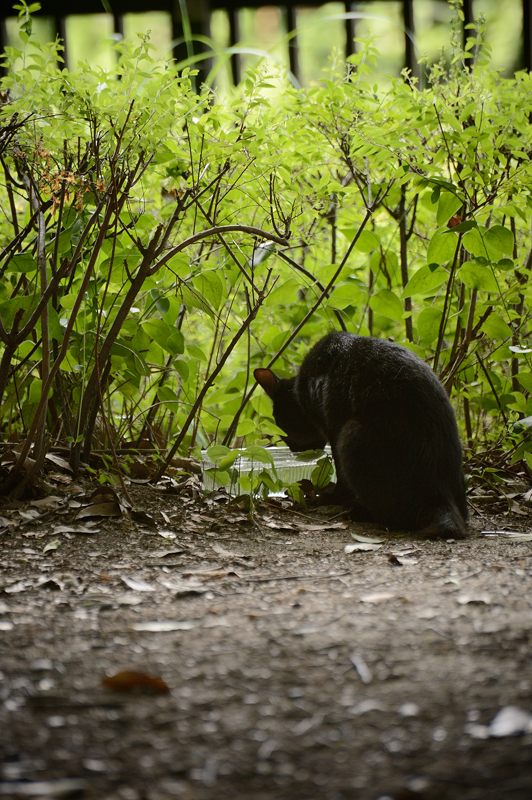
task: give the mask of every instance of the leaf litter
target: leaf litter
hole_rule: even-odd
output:
[[[249,796],[286,800],[290,797],[362,796],[369,785],[377,796],[393,796],[415,776],[422,776],[428,797],[450,782],[462,800],[488,797],[492,785],[503,796],[518,775],[527,797],[532,795],[529,765],[531,692],[526,677],[529,668],[528,637],[531,602],[526,588],[532,569],[528,540],[474,535],[460,545],[387,534],[367,537],[365,528],[346,521],[332,530],[327,520],[305,534],[305,519],[258,505],[254,520],[221,504],[180,502],[179,496],[132,489],[156,526],[122,508],[120,517],[99,517],[88,527],[94,536],[79,536],[69,505],[46,511],[22,520],[16,508],[2,508],[4,564],[0,627],[5,645],[1,668],[8,701],[17,711],[0,708],[0,730],[9,731],[11,753],[20,754],[24,784],[52,782],[58,776],[91,774],[85,790],[87,800],[116,794],[116,774],[123,794],[141,795],[146,784],[161,794],[171,754],[180,753],[180,793],[202,800],[233,795],[236,784]],[[520,529],[518,520],[509,518],[478,521],[478,530]],[[100,682],[123,673],[131,688],[116,692]],[[222,768],[205,784],[204,764],[215,756]],[[377,546],[359,557],[343,552],[347,544]],[[34,734],[60,715],[63,720],[46,739]],[[29,549],[23,533],[43,533],[38,546]],[[38,658],[48,665],[36,679],[30,665]],[[172,693],[149,689],[150,679],[163,681]],[[151,753],[148,770],[138,757],[138,752]],[[378,765],[367,758],[367,752],[379,752]],[[498,713],[508,707],[520,710],[497,718]],[[263,524],[277,517],[279,528]],[[99,769],[86,772],[91,758]],[[331,792],[323,793],[324,775]]]

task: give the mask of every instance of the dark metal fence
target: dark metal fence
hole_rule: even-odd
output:
[[[102,14],[110,7],[115,34],[124,34],[124,15],[134,13],[161,11],[168,13],[175,58],[180,62],[189,56],[191,43],[198,54],[204,45],[193,37],[208,37],[210,32],[210,19],[213,11],[223,10],[227,13],[229,24],[229,47],[237,44],[239,37],[239,12],[245,8],[257,9],[267,5],[281,9],[286,30],[294,32],[288,43],[288,54],[290,70],[298,78],[300,74],[297,29],[297,9],[324,6],[323,0],[286,0],[280,3],[273,0],[106,0],[76,0],[74,9],[71,0],[41,0],[43,8],[38,14],[49,18],[54,22],[55,32],[64,40],[66,62],[69,57],[69,43],[66,34],[66,19],[74,14],[81,15]],[[415,73],[417,67],[414,49],[416,29],[416,6],[426,0],[393,0],[400,3],[402,15],[402,33],[404,45],[404,65]],[[522,4],[522,33],[520,41],[515,43],[514,66],[530,70],[532,66],[532,0],[520,0]],[[360,4],[355,2],[344,2],[345,47],[347,57],[353,53],[356,24],[354,13]],[[9,9],[10,0],[3,0],[4,7],[0,8],[0,50],[7,44],[6,19],[16,13]],[[464,41],[468,34],[467,26],[475,20],[475,0],[463,0],[463,31]],[[232,81],[239,82],[242,68],[241,57],[237,52],[231,58]],[[187,28],[193,39],[186,42]]]

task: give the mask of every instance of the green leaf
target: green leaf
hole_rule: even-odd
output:
[[[514,243],[514,237],[512,232],[503,226],[499,225],[495,225],[490,228],[476,228],[466,233],[463,238],[463,243],[466,250],[475,257],[482,257],[496,262],[503,259],[513,257]]]
[[[463,205],[461,199],[454,194],[447,191],[442,191],[439,197],[437,213],[436,217],[438,226],[445,225],[448,221]]]
[[[238,437],[243,436],[247,436],[256,432],[257,430],[257,426],[255,421],[251,419],[243,419],[238,423],[236,434]]]
[[[142,329],[149,335],[151,339],[159,345],[164,351],[174,355],[180,354],[184,352],[184,341],[182,333],[161,319],[149,319],[143,321],[141,324]]]
[[[448,279],[448,272],[440,266],[433,264],[422,266],[422,267],[415,272],[408,282],[403,292],[403,297],[428,296],[432,296]]]
[[[202,297],[200,293],[191,289],[188,285],[184,284],[180,288],[180,290],[183,302],[189,310],[195,308],[202,311],[213,319],[215,315],[213,310],[206,300]]]
[[[447,231],[437,231],[430,240],[427,252],[427,264],[433,264],[442,265],[452,260],[455,254],[456,248],[456,238],[449,233],[451,232]]]
[[[75,243],[74,238],[79,239],[79,235],[74,237],[74,232],[72,228],[62,231],[57,238],[50,243],[50,247],[54,250],[57,245],[57,251],[60,256],[71,251]]]
[[[167,315],[170,307],[170,299],[156,293],[152,290],[150,293],[154,299],[154,303],[157,310],[161,315]]]
[[[42,353],[41,346],[37,347],[33,341],[29,340],[24,340],[18,347],[16,351],[16,357],[22,360],[27,357],[31,354],[31,361],[40,361]]]
[[[297,483],[287,485],[286,490],[288,495],[294,503],[301,505],[305,505],[305,497],[302,487]]]
[[[380,242],[377,236],[372,231],[363,230],[360,234],[356,244],[355,249],[361,252],[369,253],[380,248]]]
[[[319,459],[311,474],[311,479],[312,483],[318,490],[324,488],[330,483],[334,473],[334,468],[331,459],[327,456]]]
[[[369,299],[369,305],[375,313],[394,320],[398,320],[403,317],[404,309],[400,299],[395,293],[387,289],[383,289]]]
[[[510,339],[512,334],[511,328],[505,320],[498,314],[493,313],[483,322],[481,329],[484,332],[492,339],[505,340]]]
[[[215,271],[211,270],[207,270],[194,278],[193,285],[196,291],[208,304],[212,310],[216,311],[219,307],[223,299],[224,291],[224,283]]]
[[[513,258],[514,238],[512,231],[500,225],[494,225],[487,230],[486,235],[486,244],[489,258],[494,261],[497,261],[504,258]]]
[[[356,304],[355,291],[356,287],[352,281],[338,284],[334,289],[328,301],[330,306],[339,310],[343,310],[349,306],[352,306]]]
[[[247,459],[254,462],[269,464],[274,466],[274,460],[271,452],[266,448],[256,445],[252,445],[242,450],[242,455]]]
[[[36,404],[40,401],[42,393],[42,380],[34,377],[31,381],[29,389],[29,399],[31,403]]]
[[[457,189],[454,184],[446,180],[439,177],[426,177],[422,182],[429,186],[431,185],[445,189],[446,189],[453,193],[457,192]]]
[[[516,264],[514,260],[509,258],[503,258],[496,262],[497,271],[512,271],[516,269]]]
[[[179,358],[176,358],[173,362],[173,367],[181,377],[185,384],[188,380],[190,371],[189,362]]]
[[[165,299],[167,303],[167,311],[164,312],[164,318],[167,323],[175,327],[179,314],[181,308],[181,304],[178,297],[172,296],[170,297],[166,297]]]
[[[207,449],[207,455],[210,460],[218,469],[225,470],[232,466],[239,457],[241,452],[237,449],[233,450],[223,445],[213,445]]]
[[[36,259],[28,253],[23,253],[14,255],[9,264],[9,270],[18,273],[22,273],[37,272],[37,266]]]
[[[186,279],[191,273],[190,259],[186,254],[179,252],[166,263],[163,269],[170,271],[182,279]]]
[[[532,393],[532,373],[529,371],[523,371],[518,373],[517,378],[519,382],[525,391]]]
[[[111,348],[111,352],[113,359],[114,366],[122,367],[122,363],[127,364],[130,369],[132,369],[141,374],[150,374],[143,360],[131,345],[118,340],[113,343]]]
[[[286,305],[293,304],[297,297],[297,293],[301,286],[299,282],[294,279],[290,279],[282,283],[278,283],[275,288],[270,294],[268,298],[268,305]]]
[[[476,257],[487,258],[487,253],[482,232],[477,226],[464,234],[462,241],[463,245],[467,252]]]
[[[476,258],[465,262],[458,271],[458,276],[463,283],[470,288],[482,290],[495,293],[500,292],[499,287],[494,275],[492,266],[484,259]]]
[[[0,318],[5,328],[10,328],[14,320],[15,316],[20,310],[30,312],[34,305],[33,298],[28,296],[17,296],[12,298],[7,302],[0,304]],[[20,319],[18,320],[20,325],[24,321],[25,315]]]
[[[172,411],[176,411],[176,409],[179,403],[179,399],[177,395],[173,390],[166,386],[160,386],[157,391],[157,397],[161,403],[167,407]]]
[[[439,328],[441,320],[442,312],[441,308],[434,306],[429,306],[422,310],[417,318],[416,331],[420,343],[426,346],[435,342],[438,336]]]
[[[173,355],[178,355],[184,353],[184,338],[182,332],[175,328],[168,338],[166,342],[165,349]]]

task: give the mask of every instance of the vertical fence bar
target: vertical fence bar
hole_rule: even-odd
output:
[[[523,48],[524,68],[530,72],[532,69],[532,7],[529,0],[523,0]]]
[[[239,13],[237,9],[231,9],[227,11],[229,22],[229,42],[230,46],[236,45],[240,37]],[[241,58],[239,54],[235,53],[231,55],[231,72],[234,85],[236,85],[240,82],[242,69]]]
[[[55,35],[61,39],[63,47],[63,51],[62,51],[64,62],[64,66],[67,67],[72,66],[69,62],[69,54],[67,38],[66,33],[66,17],[62,16],[54,16],[54,27]]]
[[[473,0],[463,0],[463,4],[462,9],[464,18],[462,26],[462,39],[463,47],[465,48],[467,38],[470,34],[470,31],[465,27],[474,22]]]
[[[113,33],[118,37],[123,38],[124,34],[124,19],[123,14],[113,13]]]
[[[356,34],[355,27],[355,21],[352,17],[346,16],[345,23],[345,37],[346,35],[345,52],[346,58],[354,54],[356,48],[354,40]],[[345,11],[348,16],[354,9],[356,4],[350,2],[345,2]]]
[[[289,41],[288,50],[290,71],[294,74],[297,79],[300,80],[300,68],[298,46],[296,29],[297,23],[297,16],[295,7],[290,5],[285,7],[285,19],[287,32],[294,33],[293,37]]]
[[[187,55],[186,47],[178,40],[183,36],[183,32],[178,4],[174,3],[171,10],[171,26],[172,48],[173,59],[174,58],[176,62],[182,61]]]
[[[122,14],[114,13],[112,14],[113,20],[113,31],[115,44],[118,39],[122,40],[124,36],[125,29],[124,28],[124,18]],[[119,52],[115,47],[114,51],[117,62],[119,57]],[[121,73],[117,78],[121,79]]]
[[[403,19],[404,33],[405,55],[404,64],[414,76],[418,75],[418,67],[416,59],[414,42],[415,40],[415,28],[414,15],[413,0],[403,0]]]
[[[8,45],[7,24],[7,20],[4,18],[0,18],[0,52],[3,53]],[[7,72],[6,67],[2,65],[0,68],[0,77],[6,76]]]

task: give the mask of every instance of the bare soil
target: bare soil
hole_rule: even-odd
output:
[[[325,512],[296,513],[281,501],[260,505],[253,514],[220,500],[154,489],[132,489],[135,511],[90,519],[80,509],[91,502],[101,514],[114,513],[112,498],[80,499],[72,486],[54,498],[0,506],[3,571],[0,583],[0,797],[75,797],[102,800],[378,800],[530,800],[532,794],[531,536],[524,506],[504,514],[472,513],[471,536],[462,541],[430,541],[410,535],[389,533]],[[381,542],[356,540],[361,535]]]

